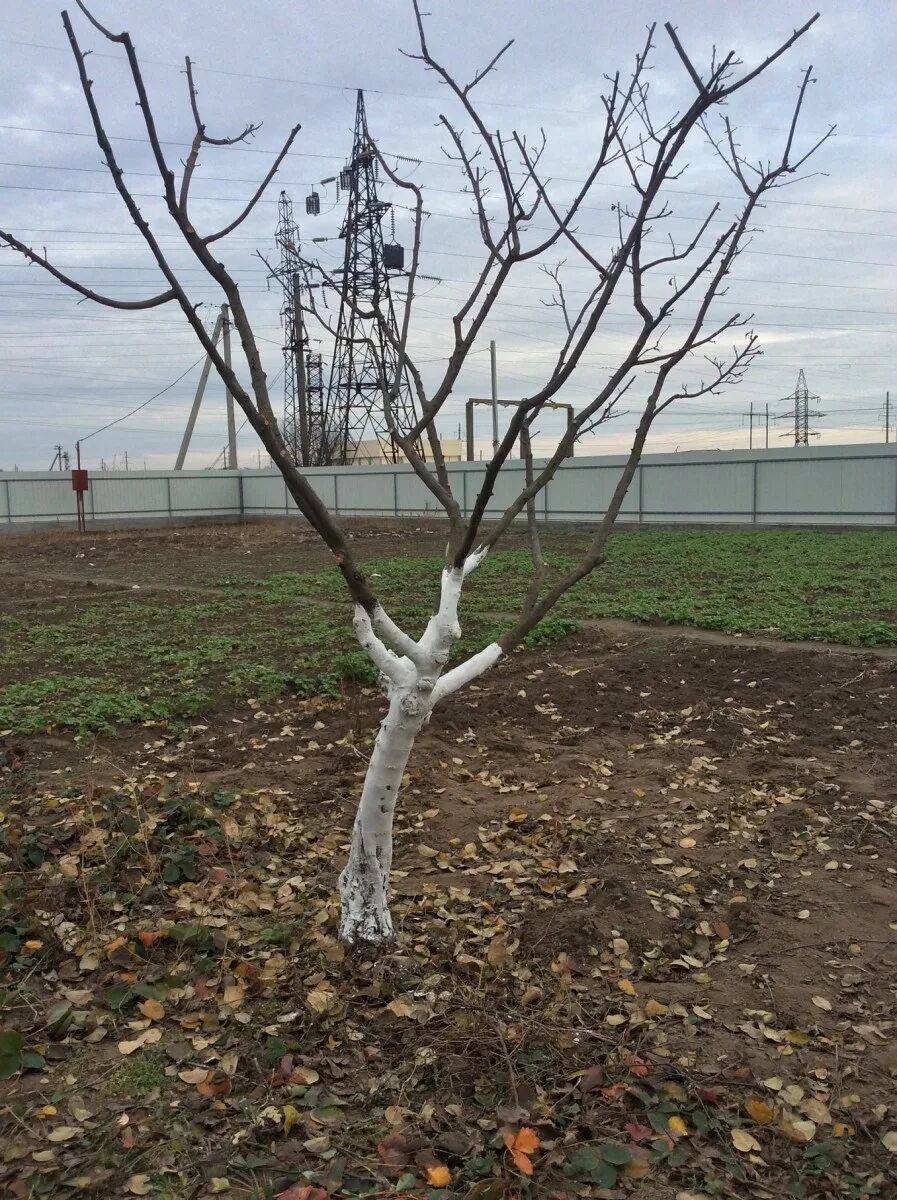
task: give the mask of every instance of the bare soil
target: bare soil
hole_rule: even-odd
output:
[[[32,949],[9,954],[6,1028],[20,1030],[47,1062],[0,1085],[8,1120],[0,1189],[13,1196],[66,1194],[204,1196],[220,1190],[242,1199],[308,1185],[331,1197],[378,1193],[427,1196],[427,1169],[445,1164],[453,1181],[441,1194],[494,1200],[524,1194],[502,1138],[525,1126],[538,1132],[530,1196],[848,1197],[893,1196],[897,1181],[888,1135],[897,1131],[897,665],[880,657],[672,637],[650,631],[590,633],[539,652],[522,651],[438,712],[415,746],[398,823],[394,883],[398,945],[378,962],[344,956],[335,941],[335,883],[382,698],[366,690],[336,700],[281,699],[226,708],[180,735],[150,723],[82,746],[67,737],[8,738],[0,744],[0,776],[9,914]],[[295,569],[295,558],[321,566],[314,543],[253,526],[244,551],[214,528],[97,537],[89,560],[73,559],[71,540],[3,541],[3,569],[40,580],[62,572],[176,586],[204,586],[212,553],[222,573]],[[578,1150],[623,1145],[630,1159],[608,1187],[575,1166]],[[204,822],[156,845],[170,798],[203,805]],[[112,1005],[109,988],[159,987],[164,1017]],[[196,849],[194,879],[159,876],[172,846]],[[130,804],[141,833],[116,842],[108,810]],[[402,553],[433,553],[437,531],[396,534]],[[146,1092],[120,1067],[146,1059],[162,1077]],[[212,932],[203,955],[174,933],[188,922]],[[361,558],[385,553],[383,538],[355,530]],[[61,1024],[47,1017],[60,1002],[79,1016]],[[43,838],[40,862],[23,861],[23,849]],[[148,1031],[162,1035],[134,1052],[121,1050]]]

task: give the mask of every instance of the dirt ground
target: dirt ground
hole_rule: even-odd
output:
[[[46,1060],[1,1084],[7,1153],[0,1164],[0,1189],[18,1195],[861,1197],[895,1195],[897,1147],[897,664],[883,656],[595,631],[540,651],[521,651],[466,693],[449,699],[413,752],[397,830],[394,911],[398,946],[379,964],[345,958],[335,942],[334,888],[382,699],[370,690],[347,692],[341,701],[288,698],[229,707],[178,735],[152,723],[77,746],[70,737],[0,738],[3,853],[10,923],[23,948],[8,952],[5,1028],[19,1030]],[[295,569],[296,550],[317,566],[320,553],[297,528],[285,546],[281,526],[268,542],[255,528],[245,553],[213,529],[105,536],[80,560],[68,536],[28,549],[23,539],[2,541],[3,570],[199,587],[215,552],[223,573]],[[159,877],[168,849],[153,838],[170,820],[169,799],[190,797],[203,807],[197,829],[178,828],[175,841],[196,847],[193,877]],[[146,853],[111,839],[110,797],[133,804]],[[109,1002],[110,989],[153,985],[164,1000],[163,1015]],[[506,1138],[534,1129],[531,1181],[506,1149]],[[212,931],[203,956],[173,933],[187,920]],[[145,1060],[160,1074],[147,1092],[120,1065]],[[402,553],[433,553],[439,531],[401,538]],[[384,540],[355,532],[361,558],[384,552]],[[624,1148],[617,1167],[600,1147]]]
[[[11,534],[0,537],[0,580],[15,580],[15,586],[0,587],[0,614],[12,614],[28,603],[79,598],[88,587],[109,590],[127,587],[206,590],[212,580],[234,574],[261,577],[277,572],[312,570],[332,567],[332,556],[317,536],[300,521],[271,520],[244,524],[216,523],[89,533],[83,540],[74,532]],[[410,523],[356,519],[345,522],[358,561],[399,554],[411,556],[438,555],[444,547],[445,525],[435,520]],[[586,532],[552,532],[552,544],[557,550],[582,543]],[[522,535],[513,534],[502,541],[503,549],[525,544]]]

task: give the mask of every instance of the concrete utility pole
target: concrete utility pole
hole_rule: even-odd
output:
[[[751,401],[749,411],[749,449],[753,450],[753,424],[754,418],[753,403]]]
[[[175,463],[175,470],[182,470],[212,365],[211,357],[207,355],[204,363],[183,437]],[[211,338],[213,346],[217,344],[222,329],[226,305],[222,309],[217,318]]]
[[[496,344],[493,339],[490,343],[491,371],[491,386],[492,420],[493,437],[492,441],[493,453],[497,451],[499,442],[498,429],[498,396],[497,373],[497,361]]]
[[[236,427],[235,422],[234,402],[231,390],[226,388],[226,399],[228,439],[228,469],[237,469]],[[230,319],[228,305],[222,305],[223,355],[226,366],[231,368]]]

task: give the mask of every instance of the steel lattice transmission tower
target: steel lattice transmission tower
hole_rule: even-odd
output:
[[[294,220],[292,202],[283,190],[278,201],[278,222],[274,237],[280,252],[280,264],[275,274],[283,289],[283,302],[280,315],[284,336],[284,408],[282,434],[295,462],[304,466],[326,465],[331,459],[325,445],[324,431],[325,421],[321,356],[310,349],[303,317],[302,298],[303,274],[300,268],[300,244],[298,228]]]
[[[394,462],[401,456],[391,436],[384,409],[384,391],[395,380],[397,353],[378,320],[361,316],[359,312],[377,311],[397,338],[398,330],[388,273],[404,270],[403,247],[384,241],[382,222],[392,206],[378,198],[378,161],[367,129],[363,91],[358,90],[352,156],[340,175],[340,187],[348,193],[348,206],[340,234],[345,244],[340,293],[341,298],[327,400],[327,431],[334,462],[352,462],[361,441],[376,439],[383,457]],[[404,371],[393,404],[393,417],[400,431],[410,428],[416,420],[416,410],[408,374]]]
[[[776,417],[777,420],[793,420],[794,446],[808,445],[811,437],[818,437],[819,433],[809,429],[809,417],[821,417],[825,414],[817,410],[810,410],[810,401],[819,401],[819,396],[809,393],[804,371],[800,369],[796,386],[794,392],[781,399],[793,405],[792,411]],[[780,435],[784,437],[791,436],[790,432]]]

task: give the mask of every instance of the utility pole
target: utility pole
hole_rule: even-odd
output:
[[[129,471],[128,453],[126,449],[124,452],[124,466],[125,472]]]
[[[490,344],[491,373],[492,428],[493,434],[492,442],[493,454],[497,451],[499,442],[498,431],[498,399],[496,343],[491,339]]]
[[[753,422],[754,418],[753,403],[751,401],[749,411],[749,450],[753,450]]]
[[[235,425],[234,398],[228,386],[226,392],[227,423],[228,437],[228,469],[237,469],[236,427]],[[226,366],[231,369],[230,319],[228,307],[225,303],[222,307],[223,355]]]
[[[769,405],[766,401],[765,408],[765,448],[769,449]]]
[[[885,406],[885,443],[889,443],[890,439],[890,414],[889,391],[886,391]]]
[[[175,463],[175,470],[182,470],[211,369],[212,363],[211,357],[207,354],[202,370],[185,430]],[[211,340],[213,346],[217,345],[224,321],[225,306],[222,306],[214,327]]]

